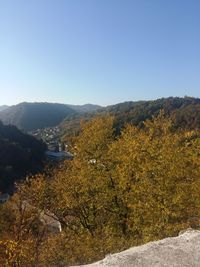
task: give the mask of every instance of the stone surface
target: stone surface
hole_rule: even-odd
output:
[[[200,231],[189,229],[182,232],[176,237],[167,238],[159,241],[151,242],[141,246],[133,247],[125,251],[108,256],[104,259],[98,262],[92,264],[86,265],[81,265],[87,267],[100,267],[104,266],[113,267],[200,267]]]

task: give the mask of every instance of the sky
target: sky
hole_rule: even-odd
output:
[[[61,0],[0,0],[0,105],[6,104],[11,105],[26,101],[33,102],[53,102],[75,104],[93,103],[105,106],[125,101],[133,101],[158,98],[170,96],[189,96],[200,97],[200,0],[194,0]]]

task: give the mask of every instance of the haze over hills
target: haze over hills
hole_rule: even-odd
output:
[[[10,107],[6,105],[2,105],[1,107],[0,105],[0,112],[7,109],[8,108]]]
[[[4,124],[9,125],[9,124],[17,126],[20,129],[27,131],[29,131],[42,128],[55,126],[59,124],[65,118],[70,115],[74,115],[78,113],[86,112],[96,110],[101,107],[99,106],[90,104],[82,105],[83,106],[77,105],[72,105],[52,103],[32,103],[24,102],[17,105],[12,106],[0,112],[0,119]]]

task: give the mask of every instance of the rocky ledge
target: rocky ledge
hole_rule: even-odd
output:
[[[179,236],[175,237],[167,238],[157,241],[148,243],[144,245],[131,248],[122,252],[111,255],[106,256],[106,258],[98,262],[92,264],[86,265],[81,265],[87,267],[100,267],[104,266],[113,267],[200,267],[200,231],[190,229],[180,232]]]

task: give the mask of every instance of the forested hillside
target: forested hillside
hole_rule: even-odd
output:
[[[137,126],[141,127],[144,120],[150,119],[154,116],[158,115],[161,109],[163,109],[166,115],[170,115],[174,123],[174,127],[178,128],[191,129],[200,129],[200,98],[183,97],[185,98],[173,97],[169,97],[156,100],[148,101],[144,101],[132,102],[132,101],[121,103],[111,106],[106,107],[99,110],[82,115],[78,114],[73,115],[66,118],[61,125],[63,129],[67,136],[77,134],[80,128],[80,124],[81,120],[89,121],[93,117],[98,114],[107,114],[111,115],[115,117],[114,123],[114,127],[119,134],[120,129],[127,123]]]
[[[76,105],[71,105],[67,104],[67,106],[71,108],[77,112],[82,113],[96,111],[102,108],[101,106],[92,104]]]
[[[35,173],[40,170],[41,170],[41,166],[46,146],[45,144],[28,135],[25,134],[20,131],[14,126],[4,126],[0,121],[0,192],[12,192],[13,188],[14,182],[20,179],[25,178],[26,175],[30,173]]]
[[[76,139],[73,148],[74,159],[63,163],[54,172],[38,175],[20,185],[16,194],[6,203],[0,206],[0,266],[16,266],[20,267],[43,266],[53,267],[60,266],[78,265],[95,261],[103,258],[110,253],[121,251],[132,246],[167,237],[177,235],[180,230],[188,228],[200,228],[200,159],[200,131],[181,129],[175,131],[174,123],[161,112],[157,117],[146,121],[142,128],[127,124],[120,135],[116,138],[114,124],[115,118],[108,116],[98,116],[82,126],[80,134]],[[50,214],[55,219],[59,220],[62,226],[62,232],[56,235],[49,233],[47,225],[41,222],[41,211]],[[23,205],[28,202],[29,208]]]
[[[88,104],[80,106],[51,103],[28,103],[24,102],[14,106],[12,106],[0,112],[0,119],[3,123],[7,125],[9,124],[17,126],[18,128],[26,131],[30,131],[47,127],[57,126],[63,119],[70,115],[75,114],[81,114],[85,112],[96,110],[100,108],[99,106],[95,105]]]
[[[17,126],[20,129],[27,131],[36,130],[34,129],[49,127],[54,126],[58,124],[68,115],[75,113],[75,111],[65,105],[60,104],[40,103],[22,103],[15,106],[12,106],[4,111],[0,112],[0,119],[3,123],[7,125],[9,124]]]
[[[1,106],[0,107],[0,112],[7,109],[9,106],[5,105]]]
[[[137,126],[141,126],[142,122],[159,114],[160,109],[164,110],[166,114],[171,116],[174,122],[175,127],[189,129],[199,129],[200,125],[200,99],[188,97],[181,98],[175,97],[169,97],[156,100],[132,102],[132,101],[121,103],[103,108],[97,105],[85,104],[87,105],[70,105],[46,103],[22,103],[15,106],[12,106],[3,111],[0,111],[0,119],[6,124],[16,125],[18,128],[26,131],[30,131],[43,128],[56,126],[60,124],[63,131],[66,135],[76,135],[80,128],[81,119],[87,121],[98,114],[107,114],[115,116],[114,126],[118,134],[121,128],[127,123]]]

